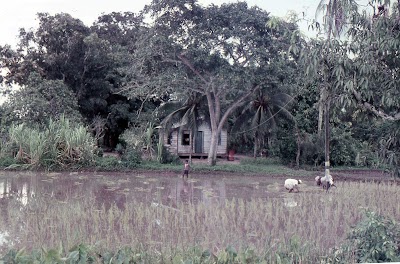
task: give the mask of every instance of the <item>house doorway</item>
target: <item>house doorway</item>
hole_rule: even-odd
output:
[[[203,131],[197,131],[195,137],[195,153],[203,153]]]

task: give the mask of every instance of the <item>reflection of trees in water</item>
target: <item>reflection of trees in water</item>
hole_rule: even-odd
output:
[[[169,187],[164,192],[163,198],[163,202],[176,204],[181,202],[188,203],[203,202],[201,203],[209,204],[218,200],[223,202],[226,198],[226,187],[225,182],[205,179],[206,180],[197,180],[177,179],[174,181],[170,182]]]
[[[190,181],[186,179],[175,179],[177,180],[173,181],[171,185],[170,185],[168,198],[169,198],[173,205],[175,205],[182,202],[193,202],[193,182]]]
[[[0,179],[0,198],[4,198],[8,196],[10,192],[10,188],[11,186],[7,184],[7,179]]]
[[[95,198],[96,202],[99,207],[104,206],[107,211],[111,206],[115,204],[119,209],[124,210],[125,208],[125,204],[127,201],[127,195],[116,190],[112,189],[109,189],[109,186],[105,185],[96,185],[93,189],[93,194]]]
[[[8,209],[9,205],[9,200],[8,196],[9,190],[7,189],[11,186],[7,185],[4,181],[0,183],[0,224],[5,223],[3,224],[8,225],[10,220],[9,217]]]
[[[226,196],[226,185],[224,181],[222,180],[206,180],[202,182],[202,184],[203,190],[201,196],[201,201],[205,203],[205,204],[209,204],[213,202],[213,201],[224,202],[227,197]]]
[[[186,203],[190,203],[201,202],[207,204],[211,204],[216,201],[223,202],[226,198],[226,185],[224,181],[212,180],[207,179],[199,181],[196,181],[184,179],[178,179],[171,183],[171,185],[167,189],[163,197],[164,197],[163,202],[171,202],[175,205],[182,202]]]
[[[1,178],[0,181],[0,236],[3,234],[8,234],[12,230],[8,230],[11,225],[11,221],[15,222],[20,222],[22,227],[22,219],[18,217],[11,218],[10,213],[11,208],[18,208],[17,212],[20,212],[22,207],[26,206],[35,194],[36,186],[34,180],[32,183],[32,177],[12,177],[10,178]],[[12,243],[10,241],[4,240],[8,243]]]
[[[226,185],[224,181],[218,181],[217,184],[217,188],[219,192],[219,197],[221,201],[225,201],[226,197]]]
[[[12,177],[8,178],[0,179],[0,199],[8,200],[9,199],[14,198],[24,206],[28,203],[30,199],[35,196],[37,186],[36,184],[35,177]]]
[[[182,202],[193,202],[193,182],[188,182],[190,181],[184,179],[182,180],[182,184],[181,193],[180,191]]]
[[[212,179],[204,177],[185,179],[178,177],[148,177],[144,175],[114,173],[110,175],[101,175],[93,173],[78,173],[74,174],[64,173],[44,173],[40,174],[29,173],[25,174],[12,174],[8,177],[0,179],[0,197],[9,199],[10,195],[17,199],[22,207],[27,204],[38,195],[43,198],[42,202],[49,201],[69,202],[72,200],[89,200],[97,207],[105,206],[107,208],[114,204],[121,209],[125,209],[125,203],[146,203],[157,202],[172,205],[179,203],[194,203],[199,202],[210,204],[217,202],[223,202],[227,197],[228,192],[227,187],[226,180],[222,179]]]

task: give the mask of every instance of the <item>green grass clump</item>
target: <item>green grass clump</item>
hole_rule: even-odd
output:
[[[240,159],[240,164],[245,165],[254,165],[258,166],[260,165],[264,166],[277,165],[281,165],[282,163],[279,158],[259,158],[245,157]]]
[[[297,241],[288,245],[280,244],[281,251],[275,253],[275,255],[262,254],[258,254],[253,250],[248,248],[238,251],[232,246],[227,247],[214,253],[209,249],[203,249],[199,247],[194,247],[184,251],[178,250],[167,254],[149,250],[139,246],[134,248],[128,247],[123,247],[113,250],[96,246],[90,246],[80,243],[64,253],[63,247],[48,249],[35,250],[28,252],[23,249],[17,250],[11,249],[0,259],[0,263],[66,263],[70,264],[75,263],[169,263],[173,264],[177,263],[210,264],[224,264],[229,263],[233,264],[256,263],[311,263],[319,260],[319,257],[311,257],[304,254],[304,247]]]
[[[399,238],[400,230],[399,224],[388,218],[368,210],[363,220],[358,223],[349,233],[348,239],[339,248],[330,250],[326,255],[324,251],[316,251],[315,246],[312,242],[294,235],[287,240],[282,242],[267,239],[268,243],[263,250],[257,251],[250,247],[245,247],[238,250],[235,246],[229,245],[224,248],[217,248],[222,245],[216,245],[212,248],[204,248],[200,246],[192,246],[176,248],[171,251],[166,251],[161,248],[157,249],[140,243],[135,246],[125,246],[117,248],[104,247],[97,244],[89,246],[82,243],[72,246],[69,250],[65,250],[61,243],[57,248],[47,249],[43,247],[39,250],[35,249],[29,252],[24,249],[10,249],[0,259],[0,263],[169,263],[207,263],[220,264],[230,263],[234,264],[257,263],[364,263],[392,262],[400,260]]]
[[[13,157],[7,156],[3,156],[5,157],[0,157],[0,168],[4,168],[9,166],[15,163],[15,161]]]

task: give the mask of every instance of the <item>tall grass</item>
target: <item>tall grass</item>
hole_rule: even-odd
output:
[[[64,249],[70,248],[74,245],[83,243],[113,250],[123,246],[137,248],[139,244],[149,252],[166,256],[177,254],[188,254],[194,248],[208,249],[213,255],[226,254],[226,248],[231,247],[241,252],[252,250],[269,263],[277,263],[284,258],[290,264],[295,258],[297,263],[320,263],[333,247],[339,246],[344,240],[351,227],[360,221],[366,208],[394,219],[400,219],[400,194],[397,186],[388,184],[360,183],[345,183],[338,183],[338,188],[331,192],[285,194],[285,198],[243,200],[239,199],[228,200],[224,202],[163,204],[154,197],[150,204],[131,200],[128,194],[123,208],[113,205],[109,207],[95,205],[92,198],[85,200],[80,197],[72,197],[62,202],[43,197],[39,197],[25,207],[20,207],[13,201],[9,204],[0,218],[2,225],[8,224],[9,233],[13,235],[15,246],[30,249],[43,247],[50,248],[61,244]]]
[[[96,148],[95,142],[93,138],[84,126],[75,124],[71,124],[69,120],[62,116],[59,120],[50,120],[48,125],[42,129],[28,127],[23,124],[13,125],[9,128],[9,146],[15,146],[9,149],[10,152],[15,152],[15,163],[12,167],[23,167],[36,168],[41,167],[48,168],[61,167],[69,165],[88,165],[94,161],[94,155]]]

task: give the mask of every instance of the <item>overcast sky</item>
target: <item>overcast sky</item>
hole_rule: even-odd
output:
[[[79,0],[2,0],[0,11],[0,45],[9,44],[14,46],[17,42],[17,37],[19,28],[37,28],[36,14],[39,12],[47,12],[53,15],[57,13],[67,13],[74,17],[79,19],[89,27],[102,13],[107,13],[123,11],[138,12],[147,4],[151,3],[151,0]],[[257,6],[269,12],[274,16],[285,17],[290,10],[294,11],[300,14],[304,11],[309,18],[314,18],[315,10],[320,0],[247,0],[248,6]],[[226,0],[199,0],[200,4],[207,5],[212,3],[217,5],[228,2],[237,2]],[[305,32],[307,29],[306,22],[301,25]]]

